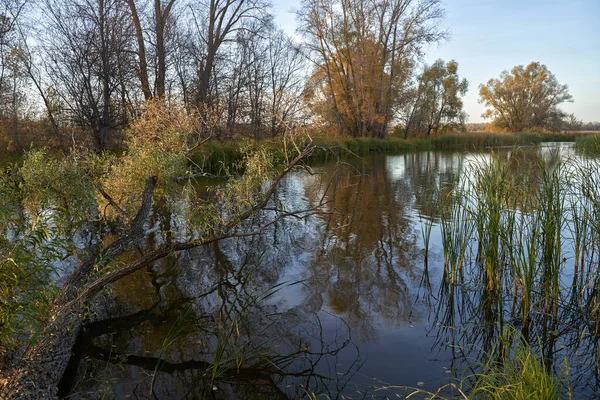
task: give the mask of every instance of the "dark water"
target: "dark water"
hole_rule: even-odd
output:
[[[395,156],[379,155],[358,160],[314,166],[315,175],[295,171],[286,179],[276,193],[277,200],[289,210],[305,209],[324,199],[326,213],[305,219],[288,218],[273,225],[258,236],[225,240],[173,256],[118,282],[112,289],[111,314],[85,328],[63,390],[73,390],[80,399],[94,393],[113,398],[195,399],[200,398],[307,398],[311,392],[328,394],[332,398],[396,398],[412,391],[409,387],[433,391],[450,382],[459,382],[480,368],[481,352],[489,349],[493,340],[471,296],[449,296],[443,285],[443,253],[437,207],[438,188],[459,178],[469,163],[487,161],[489,154],[423,152]],[[557,148],[565,156],[573,155],[568,145],[553,145],[521,151],[520,156],[528,159],[543,158]],[[424,231],[432,224],[427,264],[424,255]],[[179,231],[186,228],[176,215],[166,215]],[[257,226],[273,217],[267,212],[251,221]],[[593,397],[593,384],[586,383],[580,393]],[[499,149],[506,157],[513,149]],[[141,246],[151,248],[153,241]]]

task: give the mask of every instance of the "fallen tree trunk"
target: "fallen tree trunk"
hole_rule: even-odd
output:
[[[94,273],[101,270],[113,260],[130,249],[133,244],[144,237],[144,225],[152,209],[152,195],[157,182],[155,176],[147,181],[142,198],[142,204],[128,232],[103,250],[82,263],[71,275],[52,305],[53,314],[42,333],[40,342],[27,350],[24,356],[5,371],[0,381],[0,399],[52,399],[57,397],[57,387],[68,365],[73,347],[81,329],[84,316],[92,296],[84,297],[80,296],[92,282]]]

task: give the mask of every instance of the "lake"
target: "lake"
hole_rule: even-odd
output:
[[[525,247],[526,238],[516,236],[532,226],[533,210],[543,198],[528,202],[517,196],[498,216],[516,226],[509,237],[502,233],[486,243],[486,232],[493,232],[492,218],[478,217],[486,200],[477,189],[476,168],[496,162],[507,166],[510,175],[540,181],[544,170],[556,168],[559,159],[564,160],[563,175],[575,174],[577,165],[592,162],[575,156],[571,144],[544,144],[540,147],[496,149],[482,152],[425,152],[375,156],[312,165],[312,174],[303,171],[291,172],[278,189],[274,200],[289,210],[305,210],[322,203],[321,212],[306,218],[286,218],[269,225],[261,234],[219,241],[211,245],[176,254],[117,282],[104,300],[110,312],[86,326],[61,389],[82,399],[95,392],[110,398],[186,399],[207,398],[298,398],[326,394],[331,398],[397,398],[419,389],[434,392],[448,383],[468,386],[469,379],[484,368],[484,355],[496,352],[499,336],[508,325],[528,335],[531,345],[545,355],[546,366],[577,394],[576,398],[596,398],[599,394],[598,337],[594,320],[598,258],[594,224],[586,227],[587,253],[575,245],[569,234],[578,226],[570,210],[564,211],[558,225],[557,282],[554,296],[543,292],[545,268],[533,271],[530,299],[524,304],[523,278],[511,273],[511,265],[522,265],[504,246]],[[182,200],[155,214],[155,221],[167,221],[174,237],[190,231],[184,220],[186,203]],[[488,289],[492,278],[477,266],[487,264],[495,245],[500,289]],[[268,209],[249,223],[248,229],[266,224],[275,217]],[[165,233],[158,230],[151,241],[140,245],[140,252],[164,240]],[[449,386],[441,392],[449,397],[459,393]],[[535,191],[535,184],[518,183],[526,191]],[[565,201],[587,196],[577,193],[562,197]],[[600,189],[589,186],[593,202]],[[543,304],[549,297],[555,299],[555,308]],[[532,249],[513,252],[527,258]],[[560,371],[568,364],[569,382]],[[540,261],[549,253],[539,252]]]

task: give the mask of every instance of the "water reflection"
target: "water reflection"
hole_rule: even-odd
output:
[[[569,155],[571,148],[553,146],[473,154],[424,152],[393,156],[380,156],[314,167],[318,174],[292,173],[277,190],[277,201],[289,210],[305,209],[325,199],[325,213],[304,220],[290,219],[279,221],[257,236],[220,241],[210,246],[183,252],[119,282],[113,287],[112,314],[88,325],[80,346],[80,361],[70,387],[75,391],[84,388],[109,391],[119,398],[132,394],[141,398],[299,398],[311,392],[328,393],[331,398],[398,394],[374,390],[387,385],[405,385],[432,390],[476,371],[482,352],[490,352],[497,343],[500,321],[510,321],[514,299],[495,298],[473,286],[471,279],[485,276],[466,276],[466,266],[454,281],[445,266],[440,215],[451,216],[451,209],[439,207],[474,178],[467,173],[469,165],[490,163],[495,158],[507,163],[511,176],[527,176],[522,187],[533,190],[540,181],[536,167],[542,159],[552,169],[560,155]],[[567,347],[575,352],[594,351],[597,340],[558,340],[568,328],[573,335],[581,333],[583,314],[574,311],[579,307],[591,307],[581,291],[568,290],[572,313],[561,318],[561,325],[540,333],[542,340],[552,340],[550,359],[563,356]],[[570,272],[567,268],[568,282],[588,280],[591,267]],[[511,202],[521,210],[535,206],[521,191]],[[273,216],[267,211],[249,223],[259,225]],[[584,368],[574,368],[574,377],[591,378]],[[179,221],[177,213],[165,214],[162,220]],[[467,242],[468,248],[477,251],[477,242]],[[111,383],[104,388],[99,382],[106,378]],[[593,325],[585,335],[592,337]],[[158,231],[157,240],[165,236]]]

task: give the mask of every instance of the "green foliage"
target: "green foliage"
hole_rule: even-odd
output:
[[[19,172],[22,182],[21,192],[23,196],[23,205],[28,212],[35,212],[51,209],[55,211],[54,216],[57,223],[71,225],[73,221],[82,219],[95,211],[95,192],[91,177],[86,171],[83,165],[78,163],[74,157],[53,158],[44,150],[33,150],[26,154]]]
[[[234,176],[229,171],[228,166],[224,165],[222,170],[229,179],[226,184],[208,187],[208,196],[204,197],[195,196],[193,190],[189,192],[188,203],[193,204],[187,215],[187,223],[191,229],[204,237],[223,235],[224,230],[230,229],[235,220],[248,212],[262,200],[264,193],[261,186],[277,176],[281,168],[284,157],[282,150],[277,150],[268,145],[250,145],[239,149],[241,157],[234,167],[238,171],[244,172]]]
[[[22,344],[35,340],[38,331],[48,314],[50,304],[55,292],[55,286],[50,277],[53,271],[52,262],[62,255],[66,248],[60,237],[52,233],[54,222],[51,214],[47,213],[30,214],[24,215],[20,207],[19,181],[13,168],[5,171],[0,183],[0,252],[0,364],[6,355],[19,350]]]
[[[584,154],[589,155],[600,155],[600,135],[582,135],[576,138],[575,146],[576,150]]]
[[[192,164],[202,171],[217,174],[227,174],[229,171],[234,172],[240,167],[243,157],[239,144],[232,142],[225,142],[209,141],[190,154],[189,158]]]
[[[547,372],[543,358],[539,360],[536,356],[536,352],[515,329],[509,328],[504,333],[504,348],[497,347],[493,353],[488,356],[488,361],[484,368],[484,372],[476,375],[476,381],[470,392],[469,398],[474,399],[521,400],[550,400],[560,398],[560,381],[555,377]]]
[[[312,161],[342,157],[362,156],[372,153],[400,153],[433,150],[450,151],[470,149],[479,149],[498,146],[536,145],[546,141],[572,141],[580,135],[573,135],[546,133],[506,133],[477,132],[473,133],[451,133],[428,138],[405,139],[395,136],[391,136],[385,139],[369,138],[337,138],[325,135],[316,136],[314,143],[318,147],[311,157]],[[275,157],[282,157],[283,143],[279,140],[269,142],[240,144],[232,142],[208,142],[193,152],[189,156],[190,163],[201,171],[224,175],[229,173],[242,172],[244,167],[242,147],[249,149],[256,149],[263,146],[274,152]]]
[[[44,150],[32,150],[24,156],[21,168],[13,164],[4,170],[0,182],[0,270],[0,331],[1,355],[15,351],[36,337],[38,330],[49,314],[49,306],[56,291],[54,266],[75,248],[72,237],[85,222],[95,219],[97,214],[93,176],[100,169],[98,156],[86,156],[87,160],[70,157],[54,158]]]
[[[78,163],[73,157],[53,158],[43,150],[33,150],[24,157],[22,167],[12,165],[5,169],[0,180],[0,267],[0,356],[17,350],[36,337],[38,330],[49,314],[49,307],[56,290],[54,265],[75,248],[70,238],[86,220],[94,219],[95,213],[95,193],[90,175],[85,168],[85,163]]]
[[[318,137],[314,142],[323,149],[315,153],[314,158],[324,158],[332,155],[339,156],[364,155],[375,152],[405,153],[403,152],[433,150],[450,151],[470,149],[482,149],[487,147],[500,146],[531,145],[539,144],[545,139],[545,135],[531,134],[465,133],[453,133],[435,137],[411,139],[406,140],[395,137],[390,137],[386,139],[364,138],[353,139],[347,138],[334,138],[323,136]]]

